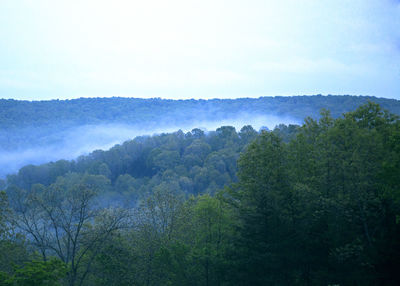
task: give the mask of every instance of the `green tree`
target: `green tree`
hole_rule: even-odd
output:
[[[13,273],[14,269],[13,268],[14,265],[20,265],[28,259],[28,255],[25,243],[25,240],[23,236],[15,230],[15,225],[13,225],[13,212],[9,205],[7,196],[4,191],[0,191],[0,272],[3,272],[5,275]]]
[[[82,285],[91,269],[92,262],[102,248],[105,241],[124,224],[124,220],[126,216],[126,211],[117,209],[104,209],[96,205],[96,191],[82,184],[70,185],[54,184],[48,187],[35,185],[31,192],[20,191],[15,194],[14,201],[16,215],[15,220],[16,225],[24,232],[32,243],[40,252],[45,262],[50,255],[55,255],[68,266],[67,277],[68,285]]]
[[[32,286],[54,286],[63,285],[63,279],[66,277],[67,269],[66,265],[58,259],[53,258],[47,261],[43,261],[35,260],[25,263],[24,267],[20,268],[16,270],[14,275],[8,279],[7,283],[10,283],[7,285]]]
[[[238,250],[236,258],[238,262],[232,276],[236,284],[267,285],[324,285],[328,284],[353,285],[397,285],[400,275],[394,270],[399,258],[399,179],[392,174],[399,173],[399,150],[397,144],[400,127],[398,118],[383,111],[375,104],[370,103],[335,120],[324,110],[319,121],[308,118],[289,144],[283,143],[277,134],[265,132],[253,142],[239,160],[239,183],[231,189],[232,204],[236,206],[239,225],[239,234],[235,244]]]

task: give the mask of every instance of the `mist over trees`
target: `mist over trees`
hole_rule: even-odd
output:
[[[40,165],[27,165],[20,169],[18,173],[7,176],[7,184],[22,189],[30,190],[37,184],[48,186],[54,183],[62,183],[64,179],[71,181],[81,181],[96,187],[103,193],[110,196],[110,201],[124,198],[126,195],[135,201],[152,193],[155,188],[162,187],[169,187],[189,194],[212,193],[236,180],[236,163],[241,151],[259,134],[250,126],[245,126],[238,132],[232,126],[224,126],[206,134],[201,129],[194,129],[190,132],[184,133],[180,131],[174,133],[140,137],[116,146],[107,151],[97,150],[86,156],[81,156],[73,161],[61,160]],[[284,133],[296,132],[297,126],[291,124]]]
[[[30,164],[40,164],[61,159],[72,159],[97,149],[105,150],[137,136],[157,134],[182,130],[186,133],[194,128],[213,130],[224,125],[234,126],[238,130],[245,125],[252,125],[255,130],[265,126],[272,129],[278,124],[300,124],[306,116],[318,119],[320,108],[330,109],[332,117],[336,118],[370,100],[379,103],[384,108],[395,114],[400,114],[400,105],[398,100],[369,97],[343,96],[304,96],[282,97],[269,97],[233,99],[193,100],[140,99],[130,98],[84,98],[69,100],[33,101],[0,100],[0,179],[9,174],[17,172],[22,166]]]
[[[368,103],[337,118],[324,109],[318,118],[306,118],[303,125],[281,125],[271,131],[258,132],[248,125],[237,131],[232,126],[224,126],[206,135],[201,129],[135,138],[107,151],[97,151],[73,161],[62,160],[38,166],[26,166],[3,182],[4,192],[0,192],[0,248],[2,255],[0,262],[0,285],[112,285],[399,285],[400,276],[397,270],[400,261],[400,118],[374,103]]]
[[[150,99],[130,98],[84,98],[68,100],[33,101],[24,101],[9,99],[0,99],[0,113],[1,129],[6,130],[14,128],[50,126],[59,125],[61,129],[70,126],[78,126],[88,124],[94,125],[101,123],[129,123],[133,125],[139,123],[160,124],[163,120],[167,120],[168,124],[175,123],[182,123],[182,121],[195,121],[207,118],[211,115],[217,119],[230,118],[237,113],[266,114],[271,114],[283,117],[287,115],[301,121],[308,116],[319,117],[319,111],[323,108],[330,110],[333,117],[337,118],[344,113],[354,109],[370,100],[379,104],[384,108],[395,114],[400,114],[400,104],[398,100],[363,96],[330,95],[326,96],[318,95],[314,96],[297,96],[285,97],[281,96],[253,98],[197,100],[174,100],[155,98]]]

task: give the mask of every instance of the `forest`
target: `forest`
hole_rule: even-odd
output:
[[[208,285],[400,285],[400,239],[400,121],[398,116],[373,102],[368,102],[342,115],[322,109],[319,116],[306,117],[303,124],[278,125],[275,129],[258,131],[248,124],[238,131],[233,126],[223,126],[209,133],[199,129],[139,137],[104,151],[98,150],[73,160],[63,160],[37,165],[27,165],[0,182],[0,285]]]
[[[400,114],[400,104],[398,100],[365,96],[331,95],[326,96],[317,95],[313,96],[297,96],[285,97],[281,96],[253,98],[194,100],[172,100],[156,98],[149,99],[116,97],[110,98],[83,98],[68,100],[26,101],[7,99],[0,99],[0,111],[1,149],[15,149],[16,145],[37,144],[58,139],[49,135],[64,129],[85,125],[112,124],[145,125],[148,129],[158,125],[164,128],[169,126],[180,127],[189,123],[207,121],[213,118],[217,120],[230,119],[248,114],[255,115],[274,115],[280,118],[291,118],[300,122],[305,118],[309,116],[314,118],[319,117],[319,111],[324,108],[330,110],[333,117],[336,118],[370,101],[376,102],[386,109],[395,114]],[[29,142],[24,142],[21,136],[28,136]]]
[[[377,103],[394,114],[400,115],[400,100],[361,96],[329,96],[315,95],[317,96],[268,97],[252,98],[197,100],[170,100],[157,98],[149,99],[115,97],[111,98],[83,98],[68,100],[28,101],[0,99],[0,180],[8,174],[14,173],[27,164],[40,164],[61,159],[72,160],[81,155],[87,154],[97,149],[106,150],[115,145],[139,136],[174,132],[181,129],[185,133],[195,128],[210,132],[224,125],[232,126],[239,130],[246,125],[251,125],[257,131],[266,127],[272,129],[278,124],[302,124],[307,115],[318,120],[320,109],[329,109],[333,118],[338,118],[344,113],[355,109],[369,100]]]

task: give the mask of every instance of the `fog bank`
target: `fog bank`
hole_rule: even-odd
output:
[[[84,125],[80,126],[58,131],[58,134],[49,134],[48,137],[54,137],[59,138],[58,141],[33,147],[29,146],[27,141],[27,147],[22,146],[14,150],[0,151],[0,177],[4,178],[7,174],[11,174],[17,172],[22,167],[29,164],[40,164],[63,159],[71,160],[99,149],[106,150],[115,145],[139,136],[174,132],[180,130],[186,133],[195,128],[199,128],[208,131],[212,131],[222,126],[234,126],[238,132],[244,125],[252,125],[254,129],[258,130],[262,127],[267,127],[272,130],[277,124],[300,124],[297,120],[287,117],[281,117],[270,115],[254,115],[243,113],[233,118],[220,120],[204,120],[194,121],[180,125],[168,126],[168,122],[155,126],[139,126],[124,124],[114,124]],[[46,137],[44,136],[42,141],[46,143]]]

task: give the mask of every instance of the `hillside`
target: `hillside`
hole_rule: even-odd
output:
[[[217,119],[229,118],[240,113],[263,114],[271,114],[284,117],[290,117],[302,121],[306,116],[317,117],[321,108],[329,109],[333,117],[337,118],[346,112],[353,110],[368,101],[372,101],[379,104],[384,108],[395,114],[400,114],[400,101],[393,99],[389,99],[364,96],[325,96],[318,95],[314,96],[268,97],[229,99],[191,100],[172,100],[156,98],[152,99],[126,98],[83,98],[68,100],[30,101],[0,99],[0,127],[2,131],[17,128],[55,126],[64,127],[88,124],[113,123],[142,124],[162,124],[164,120],[171,124],[207,119],[211,116]]]
[[[206,130],[214,130],[223,125],[233,126],[238,130],[247,125],[251,125],[257,130],[264,126],[272,129],[279,124],[301,124],[306,116],[318,118],[321,109],[329,109],[334,119],[368,101],[373,101],[395,114],[400,114],[400,100],[369,97],[345,96],[317,96],[269,97],[229,99],[195,100],[182,100],[119,98],[84,98],[68,100],[34,101],[0,100],[0,177],[13,173],[23,166],[29,164],[40,164],[61,159],[73,159],[98,149],[106,150],[115,145],[142,135],[149,135],[179,131],[188,132],[195,128]]]
[[[237,132],[233,127],[225,126],[207,134],[196,128],[191,131],[140,137],[116,146],[107,151],[97,151],[72,161],[63,160],[38,166],[25,166],[15,175],[8,176],[5,192],[0,191],[0,254],[0,281],[5,280],[7,285],[25,285],[27,280],[61,281],[58,285],[297,285],[399,285],[400,241],[400,177],[400,122],[398,117],[388,113],[375,104],[369,103],[336,119],[323,111],[319,120],[307,119],[303,125],[281,125],[273,131],[257,132],[248,125]]]

